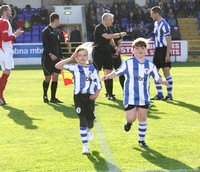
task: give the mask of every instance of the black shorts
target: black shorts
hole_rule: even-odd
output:
[[[118,54],[117,58],[113,58],[113,65],[115,70],[119,68],[121,66],[122,62],[121,56],[122,55]]]
[[[148,109],[149,107],[149,105],[144,105],[140,106],[134,105],[129,105],[125,108],[125,112],[126,111],[130,110],[136,107],[143,108],[144,109]]]
[[[52,75],[52,73],[56,73],[60,74],[61,72],[61,70],[55,68],[55,64],[59,62],[60,60],[58,59],[54,61],[51,60],[49,56],[42,55],[42,60],[41,58],[42,64],[42,66],[45,77],[46,76]]]
[[[165,60],[167,49],[167,47],[159,47],[158,49],[158,46],[155,50],[154,58],[153,59],[153,63],[156,65],[157,69],[168,67],[172,68],[171,67],[171,62],[167,62],[166,64]]]
[[[76,111],[78,115],[82,115],[86,117],[87,120],[93,120],[95,119],[94,112],[95,105],[94,100],[90,100],[89,97],[92,95],[90,94],[82,94],[80,93],[76,95],[74,93],[74,102]]]
[[[93,51],[93,62],[96,69],[100,71],[103,66],[103,70],[104,69],[112,70],[113,68],[113,66],[112,53],[108,51],[102,51],[95,49]]]

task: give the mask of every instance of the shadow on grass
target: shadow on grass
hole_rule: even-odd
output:
[[[108,171],[112,170],[108,168],[108,164],[111,168],[112,166],[112,169],[116,169],[113,171],[117,172],[121,170],[117,169],[119,168],[117,167],[112,164],[108,162],[102,157],[98,154],[100,153],[96,151],[91,152],[93,153],[87,155],[88,159],[93,163],[96,170],[97,171]]]
[[[148,116],[147,114],[148,118],[157,119],[161,119],[161,117],[159,116],[154,115],[156,114],[167,114],[162,112],[161,112],[159,108],[159,111],[157,107],[156,109],[156,106],[152,104],[151,105],[148,110]]]
[[[163,169],[170,170],[175,170],[188,169],[192,170],[192,168],[191,167],[187,165],[182,162],[175,159],[170,158],[165,156],[158,152],[152,149],[148,148],[141,149],[137,148],[132,148],[134,149],[140,152],[141,152],[141,156],[151,163],[154,164],[159,167]]]
[[[165,102],[173,105],[180,106],[184,108],[187,108],[195,112],[200,113],[200,106],[198,106],[184,102],[178,100],[174,100],[172,101],[163,101]]]
[[[5,105],[4,106],[0,106],[3,108],[7,110],[9,110],[9,112],[8,117],[13,120],[16,124],[24,126],[25,129],[38,129],[38,126],[34,125],[33,124],[33,120],[39,120],[41,119],[30,118],[24,111],[24,110],[19,109],[15,108]]]
[[[115,103],[116,104],[112,104],[108,102],[108,103],[98,102],[96,103],[97,107],[100,103],[100,105],[104,105],[112,107],[117,109],[124,110],[123,101],[122,100],[118,100],[118,99],[114,101],[110,101]]]
[[[59,111],[57,112],[62,112],[65,117],[68,118],[78,118],[78,115],[77,115],[74,107],[73,106],[71,107],[66,106],[62,104],[57,103],[57,104],[52,103],[48,103],[48,105],[54,108],[54,110]]]

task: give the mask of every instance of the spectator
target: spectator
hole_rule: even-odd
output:
[[[119,7],[117,3],[115,3],[112,8],[111,12],[114,14],[115,10],[119,11]]]
[[[134,11],[137,15],[139,10],[140,9],[138,4],[135,4],[135,5]]]
[[[90,3],[90,5],[88,9],[88,13],[89,15],[94,14],[90,12],[93,11],[94,11],[95,16],[96,14],[96,7],[95,9],[92,3]]]
[[[45,16],[41,17],[40,24],[43,25],[47,25],[48,23],[45,17],[43,17]]]
[[[146,13],[144,19],[145,17],[145,21],[143,22],[148,23],[152,23],[153,21],[152,17],[151,19],[150,9],[148,9]]]
[[[114,0],[113,7],[114,7],[116,3],[118,7],[119,5],[118,0]]]
[[[158,6],[158,2],[157,4],[154,0],[150,0],[148,8],[150,8],[150,9],[155,6]]]
[[[195,5],[193,1],[191,0],[189,0],[187,3],[188,9],[188,13],[189,17],[193,17],[194,15]]]
[[[126,8],[126,4],[125,0],[121,0],[120,7],[123,5],[125,5]]]
[[[168,3],[166,3],[164,7],[165,13],[166,14],[168,14],[170,9],[171,9],[171,5],[169,1]]]
[[[15,9],[11,3],[10,6],[12,13],[12,17],[15,21],[17,18],[18,14],[18,10],[16,8]]]
[[[37,12],[36,10],[31,18],[31,25],[39,25],[40,23],[40,18],[37,14]]]
[[[17,25],[17,29],[22,28],[23,30],[24,26],[24,23],[22,19],[23,18],[19,18],[19,21],[15,24]]]
[[[127,7],[129,10],[133,10],[135,7],[135,1],[133,0],[129,0],[127,3]]]
[[[91,20],[89,22],[89,30],[90,36],[89,34],[90,40],[90,41],[94,41],[94,33],[95,27],[96,27],[98,23],[96,19],[96,17],[94,14],[91,18]]]
[[[159,6],[164,5],[163,0],[159,0],[158,4]]]
[[[97,3],[93,0],[91,0],[88,5],[90,8],[90,4],[93,4],[93,6],[96,10],[97,6]]]
[[[40,15],[41,19],[43,17],[45,17],[46,20],[48,17],[48,11],[45,7],[44,5],[43,5],[40,11]]]
[[[24,25],[24,30],[27,31],[31,31],[31,26],[29,22],[27,21],[29,20],[25,20]]]
[[[178,0],[172,0],[171,2],[171,6],[174,12],[175,16],[176,18],[177,16],[177,14],[179,10],[180,5]]]
[[[70,42],[81,42],[81,35],[79,29],[78,31],[76,26],[74,26],[73,25],[71,34],[70,38]]]
[[[200,10],[200,1],[198,0],[196,0],[195,3],[195,12],[198,17],[198,13]]]
[[[108,13],[112,12],[111,11],[111,8],[109,4],[107,4],[105,8],[105,12]]]
[[[134,40],[141,36],[140,30],[139,32],[137,25],[136,27],[135,25],[133,32],[132,30],[131,36],[132,40]]]
[[[127,10],[125,5],[124,4],[121,6],[120,13],[121,17],[124,18],[128,17],[129,13],[128,10]]]
[[[145,21],[145,17],[143,11],[140,9],[139,9],[137,17],[138,21],[136,22],[139,23],[142,21]]]
[[[174,9],[170,8],[166,17],[169,18],[173,15],[174,16],[173,10]]]
[[[182,0],[180,3],[180,5],[181,13],[182,17],[187,17],[188,15],[188,8],[186,0]]]
[[[133,10],[130,10],[128,17],[128,22],[134,24],[135,24],[137,19],[137,15],[135,14]]]
[[[104,9],[103,4],[99,4],[99,6],[96,11],[98,17],[99,13],[100,15],[100,10],[102,10],[104,14],[105,10],[105,7]]]
[[[142,7],[142,9],[144,13],[145,15],[149,9],[150,10],[149,6],[148,8],[148,3],[146,1],[145,6]]]
[[[28,3],[25,7],[28,11],[29,15],[31,12],[31,5],[29,4]]]
[[[166,14],[164,9],[164,5],[162,3],[160,6],[163,18],[164,17],[166,17]]]
[[[102,17],[102,16],[104,13],[102,9],[101,8],[98,14],[97,12],[97,22],[100,23],[101,23]]]
[[[149,39],[151,36],[151,35],[147,27],[145,27],[144,31],[142,33],[142,37]]]
[[[139,26],[138,24],[138,29],[141,33],[144,32],[145,28],[144,22],[142,21],[141,20]]]
[[[180,33],[178,29],[178,27],[175,27],[173,31],[171,32],[172,38],[172,40],[181,40],[181,37]]]
[[[177,27],[174,21],[172,21],[170,26],[171,30],[172,32],[176,26]]]
[[[126,26],[125,31],[127,34],[123,39],[125,41],[131,41],[132,40],[131,35],[130,29],[131,28],[127,27]]]
[[[17,26],[15,21],[11,16],[10,21],[10,23],[14,32],[15,31],[17,30]]]
[[[176,26],[177,24],[176,19],[175,19],[173,14],[172,13],[169,19],[168,18],[168,23],[171,27],[171,23],[174,22]]]
[[[116,9],[114,12],[114,23],[120,23],[121,21],[121,16],[118,10]]]

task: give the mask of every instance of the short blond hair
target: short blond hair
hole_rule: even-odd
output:
[[[114,18],[114,15],[110,13],[104,13],[102,16],[102,20],[103,22],[106,18],[110,17]]]
[[[88,51],[88,50],[84,44],[83,44],[79,46],[78,46],[75,51],[77,53],[83,50],[84,50],[88,53],[86,54],[89,54]]]

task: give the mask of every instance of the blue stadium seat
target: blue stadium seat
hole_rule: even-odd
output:
[[[23,20],[24,16],[23,14],[18,14],[17,18],[18,16],[18,20],[20,18],[22,18]]]
[[[24,43],[31,43],[31,36],[24,36]]]
[[[200,10],[198,13],[198,20],[200,20]]]
[[[39,36],[32,36],[32,43],[35,43],[40,42]]]
[[[32,36],[39,36],[39,30],[32,30]]]
[[[24,41],[23,35],[21,35],[15,39],[16,41],[16,43],[23,43]]]
[[[128,24],[129,23],[127,23],[123,23],[121,24],[124,29]]]
[[[31,17],[25,17],[25,21],[26,19],[30,24],[31,20]]]
[[[39,25],[33,25],[32,28],[32,30],[39,30]]]
[[[151,24],[152,23],[147,23],[146,22],[145,27],[149,28],[149,27]]]
[[[35,13],[34,12],[38,10],[35,8],[31,8],[31,12]]]
[[[31,31],[25,31],[24,34],[24,36],[31,36]]]
[[[129,25],[129,27],[130,29],[133,25],[131,22]]]
[[[128,23],[128,18],[121,18],[121,23]]]

